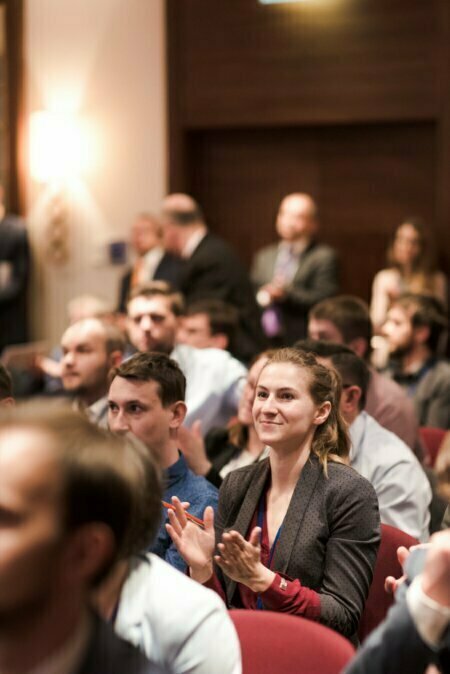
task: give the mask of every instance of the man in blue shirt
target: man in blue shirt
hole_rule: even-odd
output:
[[[203,477],[197,476],[189,469],[183,456],[179,450],[177,437],[179,428],[183,423],[187,410],[185,402],[186,379],[177,363],[165,354],[149,352],[134,355],[113,371],[108,397],[108,420],[110,429],[117,433],[131,432],[147,446],[165,473],[165,487],[162,499],[170,504],[172,496],[177,496],[181,501],[190,503],[188,512],[201,519],[207,505],[217,508],[218,490]],[[168,520],[164,510],[161,525],[152,551],[172,565],[182,571],[186,570],[186,564],[179,554],[165,529],[165,524]]]

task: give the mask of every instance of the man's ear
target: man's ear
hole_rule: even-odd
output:
[[[217,348],[223,350],[227,350],[229,346],[229,341],[228,336],[224,333],[218,333],[210,337],[212,347]]]
[[[414,341],[416,344],[423,345],[428,341],[430,334],[430,330],[429,326],[418,326],[413,329]]]
[[[178,401],[170,406],[172,412],[172,416],[169,427],[173,430],[177,430],[183,423],[185,419],[187,412],[187,407],[184,401]]]
[[[109,354],[109,368],[113,368],[118,367],[121,363],[123,359],[123,352],[119,350],[115,350]]]
[[[365,359],[368,349],[368,344],[367,340],[363,337],[358,337],[351,340],[347,345],[350,348],[357,354],[360,358]]]
[[[100,522],[92,522],[81,526],[74,532],[68,535],[68,540],[66,552],[64,556],[64,575],[68,574],[71,579],[81,585],[90,586],[92,582],[108,565],[113,559],[116,549],[116,543],[114,535],[109,526]]]
[[[355,385],[351,385],[342,389],[340,409],[344,415],[350,413],[352,413],[359,410],[359,406],[362,394],[362,391],[360,387]]]

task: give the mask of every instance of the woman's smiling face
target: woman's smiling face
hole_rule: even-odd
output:
[[[261,441],[271,447],[286,445],[292,447],[302,444],[306,438],[313,437],[315,428],[324,421],[323,407],[315,404],[309,392],[310,381],[308,373],[302,368],[292,363],[276,362],[267,365],[262,371],[258,380],[253,408],[253,414],[256,431]]]

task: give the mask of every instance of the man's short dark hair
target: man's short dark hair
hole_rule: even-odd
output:
[[[104,524],[114,533],[115,551],[107,563],[92,580],[93,586],[101,581],[108,573],[117,559],[129,556],[139,546],[149,542],[149,538],[144,537],[142,524],[137,525],[142,507],[137,495],[136,486],[144,478],[149,483],[151,470],[142,450],[140,455],[127,438],[112,435],[94,425],[82,414],[73,410],[66,404],[34,401],[3,412],[0,416],[0,433],[11,428],[25,428],[47,434],[61,468],[62,492],[62,503],[61,514],[64,531],[68,533],[75,531],[84,525],[96,522]],[[154,535],[160,512],[160,490],[156,469],[153,478],[154,486],[153,495],[147,495],[146,506],[149,510],[148,521],[155,521],[148,533],[148,537]]]
[[[448,329],[448,318],[443,303],[434,296],[424,294],[404,293],[392,302],[391,307],[400,307],[409,315],[413,328],[422,327],[427,327],[429,330],[429,335],[426,343],[432,354],[436,354],[440,350],[443,333]]]
[[[219,299],[203,299],[192,303],[187,306],[185,313],[187,317],[199,314],[206,314],[208,318],[210,326],[211,335],[224,334],[227,336],[230,344],[235,336],[238,324],[238,312],[235,307]]]
[[[340,354],[354,354],[353,350],[346,346],[347,345],[321,340],[307,339],[298,340],[293,346],[293,348],[311,353],[319,357],[328,358]]]
[[[7,398],[14,396],[13,395],[12,379],[10,374],[6,368],[0,363],[0,400]]]
[[[343,388],[349,385],[357,385],[361,390],[361,397],[359,403],[359,408],[364,409],[366,403],[367,391],[370,379],[370,371],[364,360],[357,356],[354,351],[345,345],[337,343],[320,340],[305,339],[299,340],[293,345],[295,349],[312,353],[318,357],[329,359],[341,377]]]
[[[367,392],[370,380],[370,372],[368,367],[364,360],[358,356],[353,352],[348,353],[337,353],[330,356],[330,360],[333,366],[338,372],[342,380],[343,389],[349,386],[358,386],[361,390],[361,397],[359,401],[359,409],[362,410],[366,407]]]
[[[142,352],[134,355],[112,370],[110,374],[110,383],[116,377],[120,377],[132,381],[148,382],[153,381],[158,384],[158,392],[162,405],[165,407],[176,402],[185,400],[186,384],[186,379],[178,364],[167,355],[157,352]]]
[[[364,338],[367,342],[369,351],[372,334],[372,327],[368,305],[361,299],[355,296],[347,295],[341,295],[335,297],[326,299],[313,306],[309,313],[309,318],[313,318],[319,320],[327,320],[334,324],[342,334],[346,345],[356,338]]]
[[[149,283],[135,287],[131,292],[128,300],[128,304],[134,299],[138,297],[143,297],[147,299],[157,296],[161,296],[169,299],[171,311],[177,316],[184,314],[184,300],[183,295],[179,292],[169,283],[165,281],[154,281]]]

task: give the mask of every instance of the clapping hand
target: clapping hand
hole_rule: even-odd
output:
[[[257,527],[252,530],[248,541],[246,541],[240,533],[233,531],[224,533],[218,547],[220,554],[215,556],[214,560],[227,576],[232,579],[247,586],[255,592],[262,592],[270,586],[276,574],[262,564],[261,559],[261,550],[260,541],[261,529]]]

